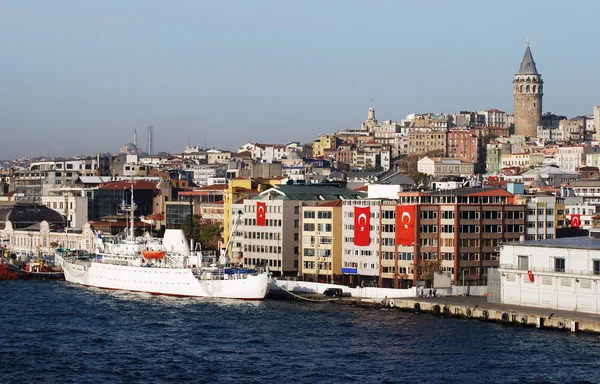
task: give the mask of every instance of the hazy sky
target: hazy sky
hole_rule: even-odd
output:
[[[599,1],[352,1],[348,0],[198,1],[48,1],[0,0],[0,160],[26,156],[63,156],[116,151],[132,139],[133,129],[138,127],[138,144],[146,151],[146,126],[154,125],[154,151],[182,152],[187,142],[232,150],[251,140],[266,143],[314,140],[317,134],[361,126],[372,100],[378,120],[401,120],[406,114],[495,108],[513,112],[511,83],[524,53],[527,35],[531,36],[531,51],[545,83],[544,110],[571,116],[592,113],[592,106],[600,104]]]

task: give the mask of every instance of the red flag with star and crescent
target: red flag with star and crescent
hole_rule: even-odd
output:
[[[396,207],[396,245],[412,246],[415,241],[415,224],[416,220],[415,213],[415,205],[400,205]]]
[[[264,202],[259,202],[261,201],[257,202],[256,211],[256,225],[259,226],[265,226],[266,224],[266,203]]]
[[[358,206],[354,206],[354,245],[359,246],[370,246],[370,206],[362,207]]]
[[[571,214],[570,217],[570,227],[573,228],[579,228],[581,223],[580,218],[580,214]]]

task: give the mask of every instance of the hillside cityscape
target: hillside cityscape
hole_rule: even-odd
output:
[[[311,280],[399,288],[414,287],[420,279],[430,280],[434,271],[449,272],[455,284],[486,284],[488,269],[498,267],[498,244],[511,240],[545,240],[575,235],[596,227],[600,219],[600,106],[590,106],[590,115],[571,117],[542,111],[544,84],[528,43],[513,81],[514,113],[493,109],[447,113],[413,113],[400,121],[378,120],[371,105],[359,130],[344,130],[320,135],[311,142],[266,143],[248,142],[233,152],[188,144],[181,153],[155,153],[154,127],[132,131],[132,141],[120,147],[117,154],[102,153],[63,158],[33,158],[2,161],[0,202],[8,207],[28,203],[45,207],[56,213],[48,224],[60,233],[66,227],[83,235],[91,229],[115,236],[129,225],[119,206],[132,198],[128,186],[132,183],[138,221],[147,231],[160,233],[166,228],[183,228],[191,211],[198,217],[198,228],[206,229],[209,234],[192,234],[205,247],[215,250],[228,248],[245,266],[267,265],[277,276],[299,276]],[[347,210],[358,204],[393,209],[370,217],[394,218],[393,205],[386,206],[386,201],[412,202],[417,198],[434,206],[420,206],[420,228],[396,257],[393,224],[371,222],[371,231],[364,244],[370,249],[358,251],[350,222],[353,216]],[[461,204],[473,200],[480,201],[480,211],[461,211],[460,219],[503,218],[502,225],[449,224],[437,226],[439,203]],[[259,199],[283,205],[265,208],[270,215],[267,226],[273,226],[271,233],[256,232],[255,200]],[[7,242],[17,230],[25,230],[38,219],[25,217],[22,222],[2,223],[0,237]],[[15,249],[25,255],[41,245],[30,238]],[[309,223],[316,216],[313,207],[318,209],[318,218],[329,218],[327,224]],[[462,233],[479,233],[473,238],[462,239]],[[76,235],[69,240],[78,248]],[[49,242],[41,246],[50,251]]]

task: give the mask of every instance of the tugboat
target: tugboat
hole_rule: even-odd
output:
[[[34,262],[30,262],[25,265],[25,269],[20,270],[21,278],[25,279],[34,280],[64,280],[64,274],[59,267],[56,269],[51,266],[41,259]]]

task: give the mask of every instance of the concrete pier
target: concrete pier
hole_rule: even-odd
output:
[[[499,322],[509,325],[528,327],[536,327],[540,329],[551,329],[575,332],[581,332],[600,333],[600,316],[577,312],[509,305],[494,303],[488,303],[485,297],[463,296],[465,297],[386,298],[382,300],[374,299],[343,298],[338,301],[339,304],[393,308],[413,312],[424,313],[451,318],[458,317],[481,321]]]

